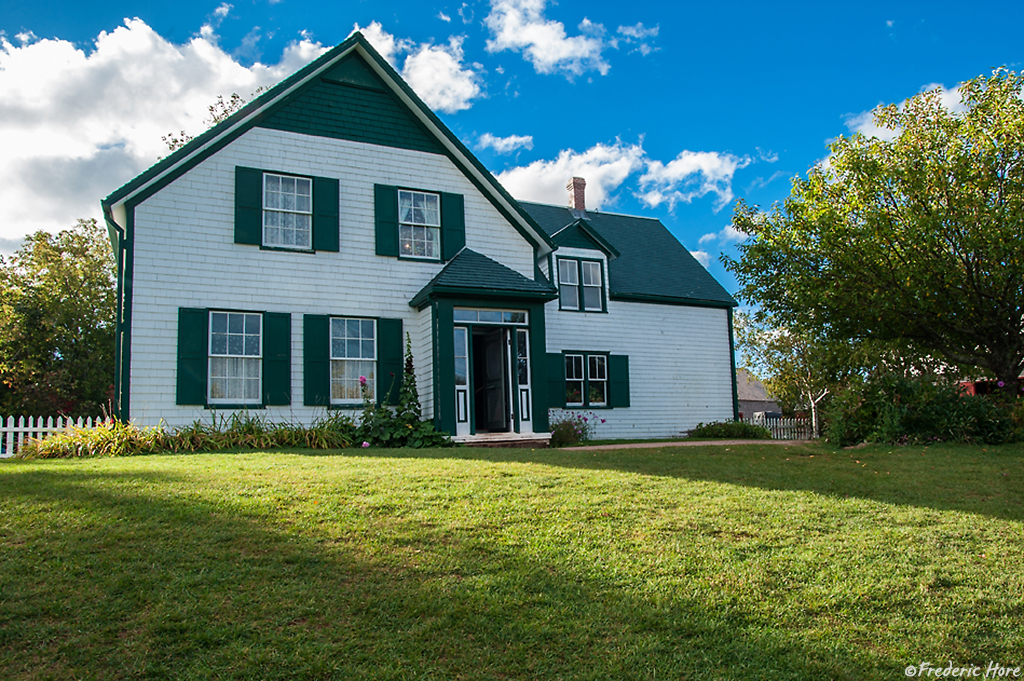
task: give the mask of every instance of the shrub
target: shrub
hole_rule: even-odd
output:
[[[771,432],[765,427],[737,421],[723,421],[705,424],[700,423],[688,432],[688,437],[714,439],[772,439]]]
[[[898,375],[879,375],[853,385],[836,396],[827,412],[825,434],[828,441],[841,447],[867,441],[901,444],[947,441],[998,444],[1020,438],[1020,429],[1015,426],[1014,418],[1021,408],[1003,404],[994,396],[964,395],[957,385],[930,377],[908,378]]]
[[[110,420],[100,423],[91,428],[81,428],[73,427],[43,439],[30,440],[18,451],[18,457],[26,459],[75,458],[90,456],[124,456],[165,451],[167,447],[168,437],[162,426],[142,428],[115,420]]]
[[[424,422],[416,384],[410,338],[407,333],[403,376],[399,396],[399,404],[394,408],[377,404],[369,397],[365,377],[360,377],[363,400],[363,412],[356,435],[364,446],[387,447],[407,447],[416,448],[449,446],[453,444],[447,433],[438,432],[430,421]]]
[[[550,447],[562,447],[592,440],[598,425],[605,423],[605,419],[592,412],[557,411],[552,413],[550,423],[551,440],[550,438]]]

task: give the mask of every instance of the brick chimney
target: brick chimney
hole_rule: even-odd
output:
[[[577,217],[586,217],[585,196],[585,190],[586,182],[584,178],[578,177],[573,177],[569,182],[566,187],[569,192],[569,207]]]

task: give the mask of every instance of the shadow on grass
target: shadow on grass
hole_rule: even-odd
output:
[[[776,625],[771,612],[697,593],[663,592],[657,599],[640,597],[636,582],[594,578],[585,565],[550,564],[466,530],[438,531],[391,517],[364,517],[333,496],[315,511],[299,511],[295,501],[282,501],[281,490],[252,485],[198,486],[192,476],[154,472],[111,473],[61,470],[34,470],[0,475],[0,498],[6,517],[0,561],[0,677],[117,678],[578,678],[797,679],[882,677],[901,665],[864,647],[814,637]],[[587,469],[584,459],[557,453],[556,463],[539,454],[462,451],[427,454],[551,463]],[[643,474],[644,465],[617,465]]]
[[[717,482],[777,491],[805,491],[837,498],[859,498],[890,504],[973,513],[1009,520],[1024,520],[1024,444],[997,446],[941,445],[929,446],[874,446],[857,450],[834,449],[822,444],[793,445],[751,444],[731,446],[720,445],[611,450],[458,448],[433,450],[346,450],[327,453],[310,451],[293,453],[313,456],[334,455],[397,458],[459,459],[484,461],[529,463],[584,470],[611,470],[649,476],[660,476]]]

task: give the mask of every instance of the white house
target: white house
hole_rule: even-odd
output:
[[[120,417],[140,423],[177,426],[208,418],[211,410],[264,410],[268,418],[307,422],[328,410],[360,408],[360,375],[376,399],[397,398],[405,336],[411,340],[424,412],[440,429],[468,438],[490,433],[547,434],[550,409],[592,410],[606,420],[598,432],[601,437],[675,436],[698,422],[734,418],[736,409],[731,330],[732,298],[657,220],[585,210],[583,180],[573,178],[567,208],[515,201],[358,33],[108,196],[102,203],[118,262],[117,407]]]

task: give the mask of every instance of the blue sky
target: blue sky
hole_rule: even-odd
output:
[[[868,112],[879,104],[899,102],[927,87],[942,86],[954,102],[956,84],[1002,65],[1020,69],[1022,7],[1017,3],[898,3],[854,6],[829,3],[628,3],[525,0],[482,0],[478,2],[302,2],[298,1],[25,3],[2,1],[0,13],[0,254],[11,252],[28,232],[69,227],[77,217],[98,216],[98,200],[166,153],[160,136],[181,129],[197,134],[216,94],[248,96],[259,85],[273,84],[360,26],[442,119],[520,199],[562,203],[567,179],[574,174],[587,178],[589,208],[659,217],[732,292],[736,285],[716,260],[720,252],[732,253],[737,235],[729,229],[732,203],[738,198],[766,207],[788,195],[790,179],[826,156],[828,139],[868,128]]]

